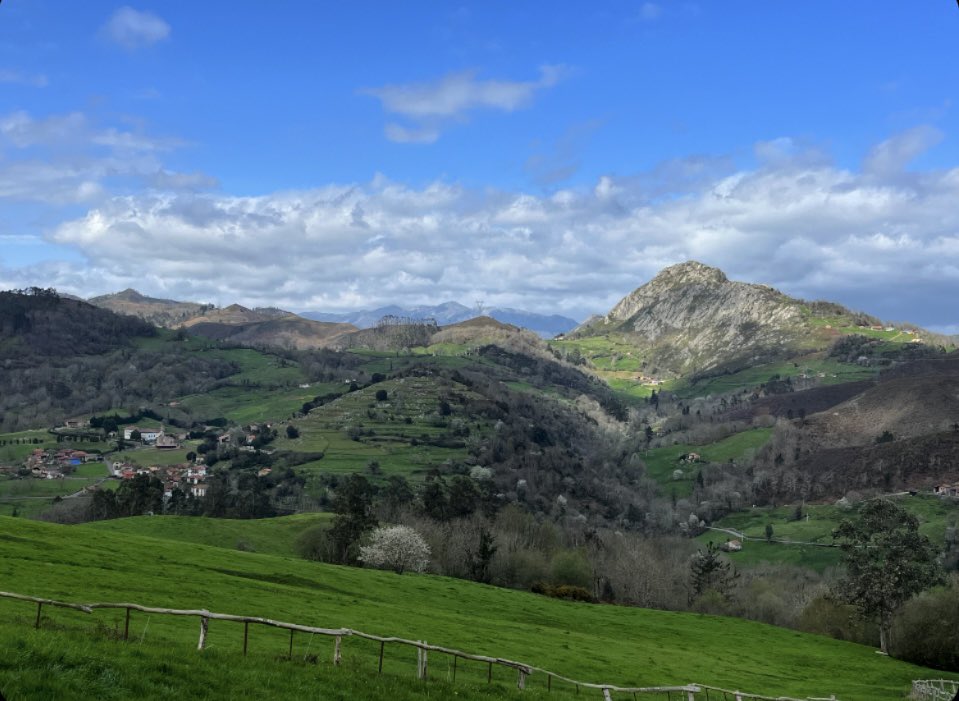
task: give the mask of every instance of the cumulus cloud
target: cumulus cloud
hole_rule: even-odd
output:
[[[529,106],[536,93],[557,84],[567,72],[564,66],[545,65],[540,67],[538,80],[527,81],[480,80],[475,71],[465,71],[449,74],[435,81],[389,85],[361,90],[360,93],[378,98],[386,112],[408,119],[414,126],[409,127],[392,122],[384,130],[388,139],[402,143],[431,143],[438,138],[442,127],[451,121],[465,118],[471,112],[483,109],[511,112]]]
[[[768,163],[752,170],[736,170],[724,159],[692,158],[665,164],[653,171],[624,178],[604,176],[591,188],[562,190],[546,195],[467,188],[446,181],[415,189],[379,176],[367,184],[348,184],[252,197],[162,192],[112,198],[54,229],[51,241],[80,250],[95,262],[92,270],[58,268],[58,279],[74,289],[92,279],[96,287],[80,290],[87,294],[132,286],[189,298],[327,310],[483,298],[490,304],[568,313],[580,317],[608,310],[617,300],[669,264],[693,258],[723,268],[732,278],[774,285],[796,296],[833,299],[883,316],[942,326],[955,322],[954,301],[959,284],[959,169],[921,173],[906,182],[796,156],[783,167]]]
[[[152,45],[168,38],[171,31],[170,25],[159,16],[149,11],[139,11],[127,6],[123,6],[115,11],[106,23],[101,27],[101,35],[110,41],[128,50],[132,50]]]

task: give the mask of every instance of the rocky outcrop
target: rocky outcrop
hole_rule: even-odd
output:
[[[620,334],[633,345],[648,367],[660,374],[688,375],[727,367],[731,369],[783,357],[824,344],[816,339],[817,333],[808,322],[809,311],[800,300],[793,299],[768,286],[732,281],[719,269],[692,261],[665,268],[652,280],[625,297],[605,316],[591,319],[573,332],[578,337],[611,334]]]

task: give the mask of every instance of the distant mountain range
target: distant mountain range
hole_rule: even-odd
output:
[[[451,325],[481,316],[487,316],[504,323],[528,329],[545,338],[550,338],[569,331],[579,325],[576,320],[560,315],[546,315],[510,308],[497,308],[478,310],[453,301],[433,306],[400,307],[394,304],[370,310],[363,310],[346,313],[330,313],[315,311],[300,312],[300,316],[319,321],[349,323],[362,329],[374,327],[379,320],[386,316],[392,316],[417,320],[432,318],[441,326]]]

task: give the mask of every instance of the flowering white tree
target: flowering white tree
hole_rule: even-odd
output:
[[[429,564],[430,550],[428,544],[414,529],[406,526],[379,527],[372,534],[370,544],[360,548],[359,560],[369,566],[380,568],[388,568],[400,574],[407,570],[418,572],[424,571]]]

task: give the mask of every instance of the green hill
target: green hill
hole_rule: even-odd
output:
[[[912,678],[929,677],[933,672],[875,654],[870,648],[736,619],[565,602],[446,578],[327,566],[279,556],[245,552],[101,530],[94,539],[89,530],[0,517],[0,582],[5,590],[69,601],[131,601],[151,606],[194,608],[404,637],[521,661],[586,681],[654,685],[699,682],[771,695],[822,696],[833,694],[844,701],[876,701],[902,698]],[[351,698],[493,697],[544,698],[544,675],[532,675],[525,693],[510,691],[516,676],[497,667],[494,688],[486,689],[486,666],[460,662],[455,687],[443,681],[451,672],[447,659],[431,654],[432,682],[410,685],[416,655],[408,649],[388,647],[382,679],[375,675],[379,645],[353,637],[344,638],[342,668],[331,669],[332,642],[296,635],[293,662],[284,662],[290,640],[286,632],[251,625],[249,657],[242,658],[243,625],[212,621],[207,652],[196,653],[196,619],[133,613],[129,643],[115,639],[123,627],[123,611],[99,610],[91,615],[46,606],[40,631],[32,630],[35,606],[0,598],[0,647],[13,653],[0,656],[0,688],[10,701],[26,698],[226,698],[244,696]],[[573,689],[554,685],[552,697],[573,696]],[[317,654],[319,665],[304,664],[302,655]]]

